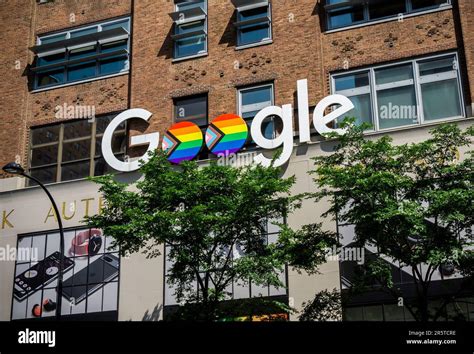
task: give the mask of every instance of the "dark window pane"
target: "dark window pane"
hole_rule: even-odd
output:
[[[92,45],[94,46],[89,46],[77,49],[71,50],[69,53],[69,59],[72,60],[88,57],[97,54],[96,46]]]
[[[112,139],[112,151],[115,153],[125,153],[127,141],[126,136],[125,134],[114,134],[114,135]],[[96,156],[102,156],[102,152],[101,147],[102,137],[97,137],[96,140],[96,148],[95,152]]]
[[[238,13],[238,17],[239,21],[243,21],[261,18],[264,19],[268,18],[268,12],[269,8],[267,7],[261,7],[257,8],[245,11],[242,11]]]
[[[92,131],[92,123],[91,123],[87,120],[79,120],[81,121],[69,122],[64,124],[64,139],[66,140],[83,137],[90,136]]]
[[[90,138],[85,140],[77,141],[63,144],[62,159],[63,162],[73,161],[88,158],[90,157],[90,153],[91,143]]]
[[[261,87],[253,89],[242,91],[242,105],[244,106],[261,103],[271,103],[271,96],[272,90],[271,86],[264,86],[266,87]]]
[[[30,175],[38,179],[43,183],[52,183],[56,182],[56,176],[57,166],[53,166],[51,167],[39,168],[30,170]],[[33,181],[29,180],[28,181],[28,185],[30,186],[37,185],[37,183]]]
[[[205,0],[198,0],[194,1],[184,2],[177,4],[177,11],[182,11],[193,8],[200,7],[205,11]]]
[[[246,119],[251,119],[262,109],[271,105],[272,103],[272,86],[265,86],[241,91],[241,104],[240,111],[242,118]]]
[[[447,4],[447,0],[412,0],[412,8],[415,10],[437,6],[444,4]]]
[[[405,319],[404,314],[404,310],[403,306],[398,306],[398,304],[391,304],[389,305],[384,305],[384,320],[387,321],[404,321]]]
[[[57,69],[45,72],[41,72],[37,74],[37,87],[42,87],[56,84],[60,84],[63,83],[65,78],[64,73],[64,67],[63,69],[62,67]]]
[[[175,120],[187,120],[192,121],[198,125],[202,126],[207,124],[207,96],[198,96],[200,97],[195,97],[179,99],[175,100]]]
[[[43,57],[38,57],[37,64],[37,66],[43,66],[55,63],[60,62],[65,60],[65,52],[61,53],[50,55]]]
[[[344,310],[344,320],[347,321],[363,321],[364,319],[363,312],[363,308],[361,307],[349,307],[345,309]]]
[[[175,33],[178,34],[183,34],[197,31],[202,30],[204,30],[204,21],[196,21],[198,22],[194,22],[180,25],[176,26]]]
[[[117,57],[116,57],[100,60],[100,74],[104,75],[109,74],[117,73],[128,69],[127,64],[128,57],[126,56],[119,56]]]
[[[122,49],[127,49],[127,41],[126,39],[118,41],[107,43],[102,44],[100,48],[101,53],[107,53]]]
[[[84,178],[88,176],[89,176],[90,163],[89,161],[86,161],[82,162],[66,164],[62,165],[61,172],[61,181],[65,181]]]
[[[92,62],[85,63],[83,64],[70,66],[68,69],[68,81],[71,81],[82,80],[96,76],[96,62],[94,61]]]
[[[183,57],[198,54],[205,51],[205,45],[206,39],[205,35],[200,35],[187,38],[176,41],[176,57]]]
[[[356,6],[352,7],[347,7],[333,11],[328,13],[329,23],[329,28],[336,28],[340,27],[347,26],[361,22],[365,20],[364,15],[364,10],[362,6]]]
[[[33,167],[51,164],[57,162],[58,149],[58,145],[50,145],[52,146],[47,146],[33,149],[32,152],[31,167]]]
[[[263,121],[262,125],[261,130],[263,136],[268,139],[273,139],[274,137],[275,123],[275,118],[269,117],[268,117]],[[249,127],[249,131],[250,130],[251,120],[249,120],[248,123]]]
[[[383,321],[383,309],[382,305],[378,305],[374,306],[364,306],[363,309],[364,317],[364,321]]]
[[[117,172],[116,170],[115,170],[107,164],[103,158],[97,158],[99,159],[95,159],[94,176],[99,176],[107,174],[111,174]],[[115,155],[118,160],[123,161],[124,161],[124,155]]]
[[[60,126],[58,125],[53,125],[44,127],[38,128],[36,128],[32,129],[31,134],[32,144],[35,145],[54,142],[58,141],[59,137],[59,132]]]
[[[116,115],[112,115],[112,116],[101,117],[97,118],[96,122],[96,130],[97,134],[101,134],[104,133],[111,120],[116,117]],[[116,131],[125,129],[125,122],[121,123],[123,124],[120,124],[116,130]]]
[[[245,26],[239,29],[239,45],[251,44],[260,42],[264,40],[270,39],[270,27],[268,22],[261,24],[257,25]]]
[[[345,90],[368,86],[369,84],[369,76],[367,72],[363,72],[365,73],[360,73],[347,75],[338,77],[335,80],[335,87],[336,91],[340,91]]]
[[[385,2],[374,3],[369,5],[369,19],[376,19],[391,16],[395,16],[402,13],[406,13],[406,5],[405,0],[392,0],[388,2],[384,1]]]

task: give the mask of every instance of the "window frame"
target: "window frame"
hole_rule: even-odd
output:
[[[197,125],[200,129],[205,138],[206,131],[210,123],[209,116],[209,92],[204,92],[206,93],[202,93],[186,96],[177,97],[173,98],[173,124],[180,123],[178,122],[188,121],[193,123]],[[191,118],[183,117],[185,118],[179,118],[177,112],[178,108],[177,102],[181,100],[191,99],[196,98],[201,98],[199,97],[205,98],[206,104],[206,118],[207,122],[203,125],[198,124]],[[201,161],[209,159],[209,154],[207,150],[202,148],[198,155],[198,160]]]
[[[97,120],[115,115],[112,113],[95,118],[91,123],[90,134],[76,138],[65,139],[64,134],[65,125],[69,123],[75,123],[81,121],[88,121],[83,119],[75,119],[64,121],[59,123],[40,126],[31,127],[29,132],[30,136],[30,142],[28,152],[28,172],[31,173],[36,170],[56,166],[56,173],[54,182],[43,183],[46,184],[61,183],[73,181],[82,180],[90,176],[95,176],[96,160],[101,158],[102,156],[101,152],[97,155],[96,146],[98,138],[102,138],[104,133],[98,133],[97,128]],[[63,154],[64,144],[86,140],[90,140],[90,149],[89,156],[90,157],[63,162]],[[55,163],[32,166],[34,148],[35,149],[49,146],[53,146],[58,145],[57,158]],[[34,145],[31,138],[34,129],[40,129],[49,126],[53,126],[55,125],[59,125],[58,139],[57,142],[50,142]],[[62,175],[62,167],[67,165],[89,161],[89,172],[88,176],[76,179],[67,180],[63,180]],[[117,129],[112,136],[124,135],[127,142],[129,137],[126,121],[123,129]],[[115,156],[120,155],[127,156],[127,145],[124,150],[114,154]],[[28,187],[37,186],[28,181]]]
[[[173,119],[174,123],[177,123],[183,121],[189,121],[194,123],[200,127],[202,129],[207,129],[209,123],[209,99],[207,91],[206,93],[202,93],[193,95],[177,97],[173,98]],[[195,98],[204,98],[206,102],[206,116],[207,122],[205,125],[201,126],[195,123],[195,121],[191,118],[186,117],[180,118],[177,113],[178,107],[178,102],[184,100],[192,99]]]
[[[330,9],[329,11],[325,9],[324,13],[326,18],[325,23],[326,29],[326,33],[338,32],[339,31],[356,28],[389,21],[393,21],[399,18],[399,14],[395,15],[391,15],[379,18],[374,19],[370,19],[369,8],[370,4],[366,3],[362,3],[363,8],[364,20],[359,21],[351,23],[351,24],[334,27],[330,27]],[[443,11],[448,9],[452,9],[452,0],[447,0],[444,4],[436,5],[414,10],[412,6],[412,0],[405,0],[405,4],[406,12],[402,13],[404,18],[407,18],[421,15],[433,12]],[[348,7],[352,6],[350,3],[346,6]],[[328,5],[328,0],[326,0],[326,5]]]
[[[237,88],[237,111],[239,116],[247,122],[249,119],[243,118],[242,101],[242,92],[256,89],[266,87],[271,87],[271,102],[270,106],[275,104],[275,93],[274,82],[270,82],[268,83],[262,83],[254,85],[250,85],[242,87]]]
[[[275,105],[275,86],[274,82],[269,82],[267,83],[261,83],[254,85],[245,85],[247,86],[237,88],[237,107],[236,112],[237,110],[239,116],[246,122],[249,127],[249,133],[250,131],[250,127],[251,123],[254,118],[249,118],[247,119],[243,117],[242,102],[242,92],[245,91],[256,89],[264,87],[271,87],[271,102],[270,106]],[[245,144],[243,149],[249,151],[259,148],[254,142],[250,133],[248,139]],[[276,138],[276,129],[273,129],[272,139]],[[273,123],[273,117],[272,120]]]
[[[258,46],[273,43],[273,36],[272,13],[272,5],[270,1],[268,4],[264,6],[260,6],[242,9],[236,9],[236,16],[237,22],[239,19],[239,14],[242,12],[249,11],[261,7],[266,7],[268,14],[268,20],[263,20],[252,25],[257,26],[268,22],[268,27],[269,37],[263,39],[259,41],[241,44],[241,27],[236,27],[236,50],[249,48]]]
[[[459,61],[459,56],[457,52],[448,52],[439,54],[408,59],[391,63],[373,66],[349,71],[330,74],[330,89],[332,94],[344,94],[343,91],[336,91],[335,86],[335,79],[342,76],[364,72],[369,72],[370,95],[371,99],[372,118],[373,128],[367,132],[382,132],[409,128],[448,121],[458,120],[466,117],[466,110],[462,76]],[[375,70],[403,65],[411,63],[413,72],[413,83],[415,91],[417,114],[417,122],[412,124],[380,129],[377,92],[377,86],[375,80]],[[425,120],[423,106],[420,76],[419,71],[419,64],[423,62],[435,59],[449,58],[453,57],[457,64],[456,71],[456,75],[459,94],[459,101],[461,112],[460,116],[449,117],[427,120]],[[433,82],[443,81],[449,78],[432,81]]]
[[[263,298],[269,298],[289,295],[289,281],[288,266],[286,263],[281,274],[282,278],[284,278],[284,286],[277,289],[277,288],[270,285],[257,285],[249,281],[248,286],[244,286],[248,292],[248,297],[236,297],[236,285],[241,280],[237,279],[233,279],[231,283],[227,286],[231,288],[232,297],[222,301],[246,300],[260,297],[260,294],[253,294],[253,290],[261,291],[263,287],[268,295],[264,295]],[[176,301],[176,297],[170,291],[174,290],[172,289],[167,282],[170,266],[168,258],[169,249],[173,247],[171,244],[164,245],[163,260],[163,306],[166,308],[181,305]],[[265,220],[265,231],[260,236],[265,239],[265,244],[268,245],[271,239],[276,238],[272,243],[276,242],[282,231],[273,223],[278,221],[272,221],[267,218]],[[200,295],[200,287],[196,277],[194,281],[195,286],[192,290],[197,292],[198,298]],[[231,259],[234,259],[235,249],[236,245],[232,245],[233,250]],[[284,218],[282,223],[287,224],[286,218]],[[173,298],[170,303],[169,298]],[[254,287],[259,287],[255,289]]]
[[[102,235],[104,244],[100,247],[104,249],[96,255],[105,255],[112,254],[118,258],[118,275],[115,280],[100,282],[102,283],[87,283],[86,286],[102,284],[104,286],[111,283],[115,283],[117,286],[117,298],[116,305],[114,310],[99,311],[93,312],[88,312],[88,306],[89,297],[93,295],[93,293],[87,294],[85,299],[80,302],[86,301],[86,308],[84,313],[72,314],[74,313],[63,314],[61,310],[61,318],[74,318],[77,316],[82,319],[86,319],[95,320],[96,316],[100,318],[100,314],[108,313],[112,312],[114,316],[114,320],[118,320],[118,316],[120,308],[119,298],[120,296],[120,280],[122,261],[119,248],[110,251],[106,249],[107,239],[112,236]],[[23,261],[16,259],[14,263],[14,271],[12,281],[13,286],[12,291],[10,310],[10,321],[20,321],[27,320],[40,321],[54,318],[54,315],[48,316],[43,316],[36,318],[24,317],[26,318],[14,318],[14,308],[15,298],[13,295],[17,270],[18,265],[32,264],[33,260],[27,261]],[[18,234],[16,245],[17,250],[20,246],[20,241],[25,238],[31,238],[31,242],[33,242],[34,238],[44,236],[47,238],[54,235],[59,235],[59,229],[49,229],[47,230],[30,232],[28,233]],[[75,232],[75,234],[82,231],[93,229],[93,227],[81,226],[70,227],[64,228],[64,233]],[[91,255],[85,256],[67,256],[73,259],[87,257],[88,261],[87,268],[90,264]],[[51,290],[55,288],[49,287],[47,283],[46,287],[41,288],[42,296],[43,300],[44,290]],[[104,306],[104,299],[102,296],[102,310]],[[45,240],[45,251],[47,247],[47,240]],[[46,251],[43,257],[46,258]],[[23,301],[27,301],[26,297]]]
[[[99,33],[103,31],[103,27],[116,23],[124,22],[128,23],[128,29],[124,28],[128,35],[127,39],[122,36],[115,37],[70,46],[63,49],[57,49],[41,53],[35,54],[35,61],[42,57],[46,57],[57,54],[64,53],[64,59],[59,62],[64,64],[47,69],[42,70],[40,65],[35,64],[34,69],[33,88],[32,92],[37,92],[96,80],[121,75],[128,74],[130,70],[130,66],[131,50],[130,46],[131,30],[131,17],[122,17],[115,19],[98,22],[53,33],[37,36],[36,41],[37,46],[42,45],[44,40],[50,38],[62,35],[66,36],[58,41],[71,40],[71,33],[96,28],[97,30],[93,33]],[[95,75],[87,78],[75,80],[68,80],[69,68],[73,67],[77,65],[82,65],[93,61],[95,62]],[[101,74],[100,71],[101,61],[122,56],[127,57],[126,62],[125,69],[115,73]],[[126,46],[125,53],[100,58],[102,44],[107,44],[120,41],[126,40]],[[87,48],[91,46],[95,46],[95,54],[91,55],[91,59],[77,63],[69,64],[70,60],[70,52],[75,50]],[[40,74],[62,69],[63,81],[60,83],[55,83],[39,86],[38,78]]]
[[[208,55],[208,0],[202,0],[204,3],[204,10],[203,10],[205,14],[203,19],[199,19],[197,16],[195,20],[193,18],[175,21],[173,25],[173,34],[176,35],[178,26],[184,25],[188,25],[202,21],[203,21],[203,29],[206,34],[203,34],[204,38],[204,50],[198,52],[193,54],[181,56],[177,56],[177,51],[178,43],[180,39],[173,39],[173,57],[172,61],[175,62],[198,57],[204,56]],[[180,12],[179,7],[180,3],[175,0],[174,5],[174,9],[175,13]],[[188,38],[194,38],[192,36]]]

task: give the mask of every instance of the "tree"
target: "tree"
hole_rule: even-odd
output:
[[[469,147],[474,131],[473,126],[463,132],[454,124],[438,126],[431,131],[431,139],[418,143],[394,145],[390,137],[384,136],[377,140],[365,139],[363,133],[367,126],[355,126],[350,118],[341,125],[349,130],[343,136],[329,135],[339,140],[333,155],[315,158],[315,182],[320,190],[312,196],[318,200],[329,197],[330,207],[324,216],[330,215],[341,223],[355,224],[355,246],[362,247],[370,245],[376,246],[381,254],[411,269],[416,294],[414,302],[404,298],[407,308],[417,320],[437,319],[447,304],[455,299],[456,294],[447,298],[435,314],[430,314],[428,307],[433,274],[442,266],[450,265],[456,267],[464,276],[463,287],[473,289],[473,252],[467,249],[474,244],[471,229],[474,219],[473,158],[472,151],[467,152],[464,159],[460,160],[460,150]],[[359,270],[359,285],[368,286],[373,285],[397,298],[404,296],[394,284],[389,264],[379,257],[366,262]]]
[[[340,320],[342,317],[342,312],[341,295],[340,290],[336,289],[331,290],[333,291],[324,290],[316,294],[313,299],[303,304],[303,309],[299,317],[299,321],[317,321]]]
[[[149,257],[159,256],[162,244],[168,246],[166,255],[171,264],[168,274],[168,282],[175,287],[178,302],[184,303],[177,315],[178,318],[213,320],[236,316],[235,309],[239,306],[223,306],[222,302],[228,298],[227,287],[234,279],[245,283],[266,284],[278,287],[284,286],[278,278],[278,273],[283,270],[285,263],[298,264],[294,251],[302,250],[303,233],[313,232],[308,239],[314,241],[312,249],[319,254],[326,245],[327,235],[318,233],[319,225],[310,226],[298,233],[282,223],[288,213],[299,207],[302,196],[290,196],[290,189],[295,181],[294,177],[282,178],[280,168],[256,166],[238,168],[211,163],[201,168],[196,162],[184,162],[178,166],[171,165],[161,151],[152,154],[150,161],[141,167],[143,178],[133,187],[116,182],[111,175],[93,178],[99,185],[105,201],[103,212],[87,219],[89,225],[102,228],[106,234],[113,238],[122,255],[142,251]],[[273,244],[267,244],[264,237],[267,219],[277,221],[284,230],[279,240]],[[272,306],[288,311],[282,304],[270,304],[266,301],[241,302],[250,311],[256,311],[253,307],[258,302],[268,309]],[[304,266],[314,267],[321,258],[314,257],[304,260]],[[197,280],[199,291],[193,291],[193,284]],[[241,249],[240,255],[236,255],[236,249]],[[333,245],[329,239],[327,245]]]

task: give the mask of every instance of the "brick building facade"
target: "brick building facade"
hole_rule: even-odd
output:
[[[239,89],[273,83],[273,103],[279,106],[288,103],[296,104],[296,81],[302,79],[308,79],[309,107],[314,107],[322,98],[334,92],[333,75],[349,73],[399,62],[422,60],[447,54],[456,56],[462,106],[458,120],[462,126],[471,125],[474,101],[474,4],[471,0],[435,1],[407,0],[404,13],[390,12],[375,19],[367,18],[346,24],[347,17],[336,11],[352,11],[337,7],[342,2],[318,0],[272,0],[268,6],[269,38],[249,45],[238,45],[239,31],[249,25],[236,25],[238,12],[249,11],[244,8],[266,1],[207,0],[204,18],[205,48],[196,55],[177,57],[175,45],[181,39],[175,36],[177,23],[170,14],[177,12],[176,6],[194,1],[152,0],[103,0],[95,1],[53,0],[47,1],[20,0],[4,2],[0,11],[2,20],[1,40],[5,45],[1,55],[0,116],[0,165],[15,161],[25,166],[31,167],[31,131],[35,128],[67,121],[76,121],[78,117],[57,117],[57,106],[94,106],[96,116],[115,114],[130,108],[142,108],[154,113],[148,125],[133,120],[128,127],[128,137],[157,131],[163,134],[175,121],[175,106],[178,99],[206,94],[208,121],[224,113],[239,113]],[[41,55],[32,48],[40,45],[38,38],[129,17],[128,60],[125,69],[106,75],[68,82],[42,87],[37,86],[35,68]],[[157,302],[152,295],[163,291],[163,280],[148,294],[143,306],[135,305],[124,284],[134,287],[132,270],[125,268],[126,261],[122,268],[120,308],[128,306],[119,319],[140,319],[140,313],[152,311]],[[13,207],[9,206],[17,192],[36,194],[36,189],[24,190],[24,180],[0,172],[0,197],[4,218]],[[386,131],[401,142],[419,140],[426,136],[427,128],[444,120],[426,120],[426,124],[394,127]],[[314,278],[291,274],[289,287],[300,288],[292,297],[298,308],[315,288],[315,284],[307,287],[304,282],[314,283]],[[21,227],[19,231],[4,222],[0,234],[7,244],[15,244],[17,235],[55,228],[53,223],[48,227],[41,221],[40,226]],[[347,1],[347,6],[353,6],[352,19],[360,15],[358,6],[372,18],[380,1],[368,2]],[[57,192],[67,200],[67,188],[88,188],[93,195],[93,187],[84,187],[87,182],[80,180],[66,185],[56,184]],[[337,287],[340,281],[323,275],[318,289]],[[13,268],[0,271],[2,282],[11,283]],[[8,304],[11,298],[12,288],[1,291],[2,302]],[[304,210],[301,219],[295,219],[295,225],[304,223],[311,213]],[[141,149],[131,148],[125,153],[133,157],[141,154]],[[1,312],[1,319],[14,318],[8,309]],[[328,266],[326,274],[338,273],[334,266]],[[314,154],[323,153],[324,149],[314,145]],[[135,264],[142,265],[145,261],[138,257]],[[98,43],[106,43],[103,37],[97,37]],[[77,227],[78,219],[68,225]],[[65,43],[68,51],[75,46]]]

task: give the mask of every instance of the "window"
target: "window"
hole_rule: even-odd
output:
[[[272,36],[271,25],[271,7],[268,0],[253,1],[247,0],[241,0],[238,2],[237,13],[237,21],[235,25],[237,29],[237,46],[244,46],[253,44],[264,43],[270,41]]]
[[[70,30],[59,34],[38,36],[37,45],[31,49],[37,56],[32,70],[34,74],[34,88],[38,89],[50,87],[68,83],[81,81],[123,72],[129,72],[129,39],[130,23],[129,19],[120,19],[90,26],[76,30]]]
[[[338,217],[336,221],[339,238],[342,248],[340,252],[340,277],[343,296],[347,296],[343,308],[344,321],[415,321],[407,306],[417,304],[414,297],[416,284],[411,268],[386,255],[375,245],[366,244],[362,251],[357,241],[356,225],[341,221]],[[449,302],[445,310],[440,307],[440,302],[435,298],[448,295],[446,291],[451,287],[453,296],[457,287],[456,282],[461,281],[461,279],[443,277],[441,271],[437,271],[432,275],[433,289],[437,289],[432,292],[429,307],[436,312],[441,309],[442,313],[439,320],[467,319],[474,320],[473,314],[474,304],[471,299],[452,296],[453,302]],[[358,282],[364,269],[362,264],[375,259],[379,260],[389,267],[394,287],[405,299],[403,307],[398,303],[389,303],[397,300],[387,298],[385,293],[380,288],[380,283],[373,279],[367,285],[366,289],[353,298],[349,295]],[[428,218],[425,225],[434,225]],[[473,308],[469,314],[469,303]],[[470,235],[470,229],[463,231]],[[442,282],[448,282],[443,286]],[[421,267],[426,266],[422,263]]]
[[[64,234],[65,248],[63,267],[63,282],[61,316],[73,316],[77,318],[105,320],[117,319],[120,259],[118,249],[114,246],[111,238],[103,234],[102,230],[85,228],[66,230]],[[60,237],[58,231],[19,236],[18,243],[19,256],[16,260],[13,291],[12,320],[55,317],[58,299],[57,288],[57,280],[60,257],[59,249]]]
[[[358,124],[365,122],[372,124],[374,130],[380,130],[430,122],[443,119],[459,118],[464,116],[463,107],[462,92],[457,54],[449,54],[439,56],[414,60],[406,62],[371,68],[332,76],[333,92],[344,95],[350,99],[356,108],[349,112],[345,116],[355,117]]]
[[[335,81],[335,88],[337,92],[349,98],[355,106],[354,109],[347,113],[346,116],[355,117],[357,118],[356,124],[361,124],[365,122],[372,123],[372,114],[370,92],[370,80],[369,71],[354,74],[350,74],[338,77]]]
[[[189,121],[195,123],[201,129],[204,137],[208,124],[208,99],[207,94],[195,96],[180,98],[174,100],[174,112],[175,122],[185,121]],[[202,160],[208,158],[208,152],[201,150],[198,158]]]
[[[207,0],[175,0],[175,12],[170,14],[174,22],[174,33],[172,36],[174,43],[174,58],[177,59],[185,58],[207,53]]]
[[[457,66],[457,62],[451,57],[420,62],[419,67],[421,97],[423,104],[424,119],[428,121],[433,120],[441,119],[445,117],[454,117],[462,115],[462,109],[460,97],[460,90]]]
[[[356,306],[344,307],[343,310],[343,315],[344,321],[388,321],[392,322],[397,321],[414,321],[413,317],[406,306],[400,306],[397,304],[385,304],[373,305],[369,304]],[[451,321],[455,320],[462,321],[474,321],[472,309],[474,308],[472,298],[457,298],[452,302],[447,304],[445,309],[440,308],[440,304],[444,303],[438,299],[429,299],[429,306],[433,314],[441,310],[441,313],[438,321]]]
[[[35,128],[31,129],[30,174],[44,183],[51,183],[79,179],[89,176],[96,176],[114,172],[103,159],[101,149],[101,140],[106,127],[114,116],[106,116],[91,120],[70,121],[58,124]],[[113,136],[112,149],[118,159],[124,160],[127,141],[125,122],[116,131]],[[32,186],[36,182],[29,182]]]
[[[397,17],[401,14],[409,14],[421,11],[440,8],[443,6],[450,5],[451,0],[404,0],[378,1],[338,0],[327,0],[325,8],[327,15],[327,25],[329,30],[333,29],[340,28],[392,17]]]
[[[273,84],[268,84],[264,85],[251,87],[238,90],[239,115],[246,121],[250,131],[251,122],[258,112],[263,109],[274,104],[274,89]],[[273,118],[267,118],[262,125],[262,130],[265,137],[272,140],[276,134],[276,125],[281,121],[277,121]],[[253,143],[247,144],[248,148],[257,146]]]
[[[392,66],[375,70],[375,82],[377,101],[377,108],[379,119],[379,128],[384,129],[413,124],[417,123],[417,111],[413,73],[413,64],[409,64],[398,66]],[[395,114],[392,110],[400,107],[400,114]]]
[[[286,286],[278,288],[266,285],[258,285],[254,284],[249,281],[244,281],[237,279],[230,279],[229,283],[225,291],[228,293],[226,300],[248,299],[254,297],[262,297],[283,296],[287,295],[286,269],[278,274],[279,280]],[[177,289],[175,285],[168,283],[169,275],[173,266],[173,262],[170,258],[170,254],[171,246],[167,245],[165,249],[165,302],[164,300],[165,307],[168,306],[178,305],[177,298],[175,293]],[[280,231],[279,227],[270,221],[265,220],[265,232],[262,236],[267,244],[271,244],[276,242]],[[235,245],[231,254],[232,259],[238,258],[245,254],[244,250],[244,246]],[[185,292],[185,296],[190,296],[195,292],[199,297],[199,285],[196,277],[193,287]],[[278,223],[282,223],[281,219]]]

